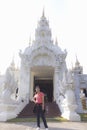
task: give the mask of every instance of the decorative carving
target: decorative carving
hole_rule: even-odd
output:
[[[52,62],[52,58],[50,56],[42,55],[43,56],[40,55],[36,57],[32,60],[32,66],[54,66],[54,62]]]
[[[1,102],[7,103],[5,104],[12,103],[13,102],[13,98],[12,100],[11,96],[15,91],[18,87],[18,82],[15,78],[15,76],[14,72],[15,70],[13,72],[14,67],[13,69],[12,66],[8,68],[6,72],[5,79],[3,87],[3,91],[1,95],[1,100],[0,98]]]

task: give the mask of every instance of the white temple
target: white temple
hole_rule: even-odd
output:
[[[17,117],[18,115],[22,110],[29,102],[29,100],[31,100],[33,96],[34,90],[35,85],[40,84],[41,88],[47,95],[48,101],[53,102],[51,101],[56,101],[56,103],[59,107],[62,114],[61,116],[69,120],[74,121],[80,121],[80,115],[77,113],[82,113],[86,112],[87,106],[87,101],[86,103],[87,97],[87,75],[83,75],[83,69],[80,65],[77,58],[76,59],[75,67],[74,67],[69,71],[66,65],[66,61],[65,61],[67,54],[66,50],[63,51],[59,46],[57,41],[54,43],[52,39],[51,30],[49,26],[49,23],[45,16],[43,11],[42,16],[39,21],[37,27],[35,31],[35,40],[31,43],[29,45],[25,50],[24,52],[20,51],[19,56],[20,54],[21,62],[21,66],[18,70],[15,66],[14,61],[12,61],[11,66],[8,68],[4,77],[0,76],[0,86],[1,90],[0,97],[0,121],[6,121],[13,118]],[[47,86],[45,83],[46,80]]]

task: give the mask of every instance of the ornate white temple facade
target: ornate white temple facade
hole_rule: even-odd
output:
[[[6,121],[9,119],[15,118],[29,102],[32,98],[34,93],[35,85],[40,85],[41,89],[46,95],[49,102],[56,101],[56,103],[59,107],[61,112],[61,116],[69,120],[74,121],[80,121],[80,115],[77,113],[82,113],[86,112],[87,106],[86,100],[87,94],[87,75],[83,75],[83,70],[78,61],[78,59],[76,59],[75,67],[74,67],[69,71],[66,65],[66,61],[65,61],[67,54],[66,50],[63,51],[59,46],[57,41],[56,39],[55,43],[53,42],[51,34],[51,30],[49,26],[49,23],[45,16],[43,11],[43,14],[38,23],[37,27],[35,31],[35,40],[31,43],[29,45],[25,50],[24,52],[20,51],[19,56],[20,54],[21,62],[21,66],[19,70],[15,68],[14,62],[12,62],[11,66],[8,68],[4,77],[4,81],[0,84],[0,87],[3,88],[0,95],[0,121]],[[0,76],[0,80],[2,80],[1,78]]]

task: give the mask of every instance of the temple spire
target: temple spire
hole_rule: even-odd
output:
[[[50,44],[48,43],[53,43],[51,39],[51,29],[49,27],[49,23],[45,16],[44,12],[44,8],[42,14],[42,15],[39,21],[38,20],[38,25],[35,31],[35,40],[34,44],[36,41],[37,44],[41,44],[39,43],[44,44],[42,43],[46,44],[44,43],[48,44],[46,43]]]
[[[43,7],[42,17],[45,17],[45,12]]]

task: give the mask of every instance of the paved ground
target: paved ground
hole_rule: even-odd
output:
[[[59,123],[53,122],[55,123],[51,122],[48,122],[49,130],[87,130],[87,122],[57,122]],[[31,122],[33,123],[27,123],[29,122],[25,123],[24,122],[22,123],[4,123],[0,122],[0,130],[36,130],[36,123],[34,122],[35,123]],[[45,130],[42,122],[41,125],[41,130]]]

